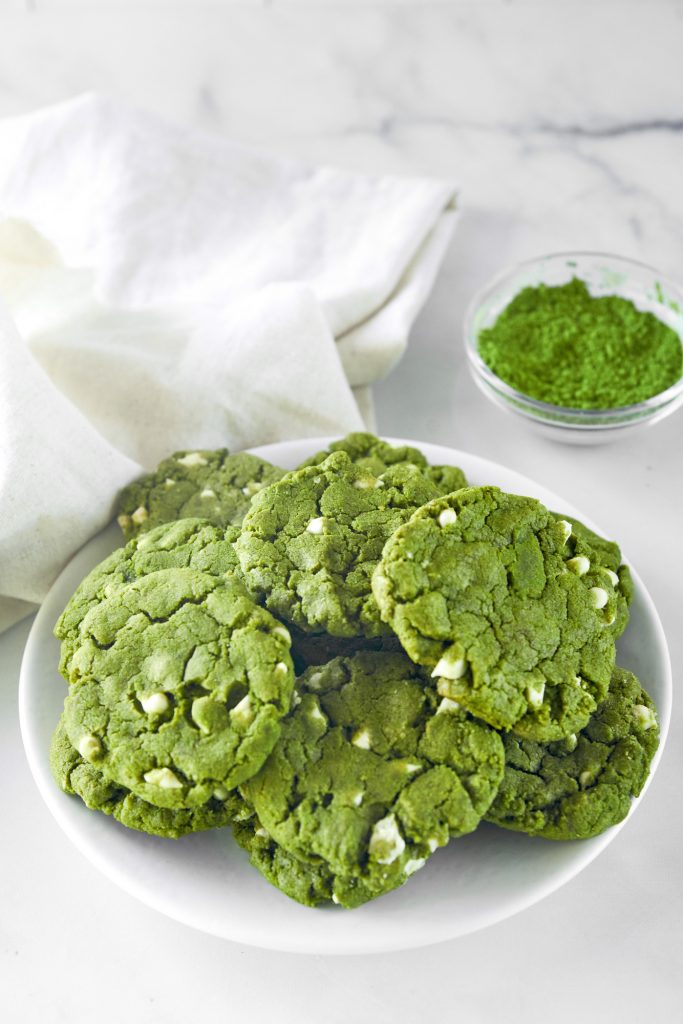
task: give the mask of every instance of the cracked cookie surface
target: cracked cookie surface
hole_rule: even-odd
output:
[[[610,627],[616,615],[617,598],[612,580],[595,564],[581,574],[571,563],[567,527],[535,499],[507,494],[494,487],[467,488],[433,501],[418,511],[388,541],[373,579],[373,592],[384,616],[413,660],[431,669],[440,691],[492,725],[538,740],[556,740],[583,728],[607,692],[615,657],[614,636]]]
[[[248,589],[262,596],[268,608],[307,632],[325,632],[341,637],[389,635],[389,630],[381,621],[369,582],[388,536],[419,507],[437,495],[439,490],[414,466],[407,464],[392,466],[377,478],[352,463],[345,452],[335,452],[320,464],[292,472],[260,492],[253,501],[235,546]]]
[[[54,633],[62,642],[60,670],[68,680],[70,659],[82,623],[90,609],[134,580],[161,569],[178,568],[191,568],[217,576],[240,575],[238,559],[233,545],[239,533],[239,527],[219,528],[205,520],[188,518],[160,526],[131,540],[127,545],[114,551],[88,574],[77,588],[57,622]]]
[[[236,790],[213,797],[202,806],[192,809],[174,809],[158,807],[145,801],[105,777],[95,766],[84,759],[73,746],[68,737],[61,719],[53,736],[50,752],[50,764],[53,777],[64,793],[78,796],[89,809],[100,811],[112,817],[126,827],[165,838],[178,838],[187,834],[228,825],[242,809],[243,802]]]
[[[127,540],[162,524],[189,517],[206,519],[218,526],[240,525],[253,496],[258,490],[280,478],[285,472],[257,456],[246,453],[231,455],[227,449],[179,451],[161,462],[156,470],[133,482],[121,492],[117,505],[118,521]]]
[[[109,778],[150,803],[168,808],[197,807],[207,802],[217,790],[232,789],[257,771],[278,739],[280,718],[289,710],[293,685],[289,632],[266,611],[253,603],[239,580],[219,578],[187,567],[156,571],[125,586],[90,609],[80,627],[79,639],[69,663],[70,690],[66,699],[64,718],[69,739],[80,754]]]
[[[399,886],[451,837],[473,831],[492,801],[502,776],[504,760],[502,740],[496,732],[439,696],[426,675],[404,655],[367,652],[310,669],[297,681],[300,702],[283,722],[280,740],[259,773],[241,787],[268,836],[294,857],[331,874],[332,899],[349,908]]]
[[[498,793],[486,816],[487,820],[509,829],[559,840],[591,837],[620,821],[628,814],[632,798],[640,793],[649,772],[649,766],[659,743],[659,732],[654,705],[636,677],[626,670],[617,667],[614,671],[608,696],[583,730],[569,739],[546,746],[509,734],[505,737],[506,763],[504,778]]]
[[[369,433],[354,432],[339,440],[332,442],[329,447],[315,454],[301,464],[300,468],[312,465],[320,465],[332,452],[341,451],[346,453],[352,462],[360,468],[365,469],[372,475],[379,476],[392,465],[411,464],[420,469],[437,486],[439,494],[446,494],[466,486],[467,482],[463,471],[457,467],[444,465],[432,466],[419,450],[411,446],[394,446]]]

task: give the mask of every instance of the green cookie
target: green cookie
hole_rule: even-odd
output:
[[[238,580],[219,578],[187,567],[159,570],[132,582],[90,609],[81,624],[79,640],[69,664],[70,691],[65,703],[65,723],[69,738],[80,754],[107,777],[148,802],[173,809],[201,807],[218,791],[232,789],[258,771],[278,738],[280,718],[290,709],[293,680],[289,632],[267,612],[254,604]]]
[[[371,637],[390,633],[382,624],[369,581],[387,538],[419,507],[437,495],[437,489],[417,468],[409,464],[393,466],[377,477],[369,476],[366,470],[352,464],[344,452],[335,452],[321,464],[295,471],[256,494],[235,546],[247,586],[262,597],[269,609],[306,631],[344,637],[363,635]]]
[[[467,488],[432,502],[420,510],[388,540],[373,580],[373,591],[382,613],[413,660],[432,669],[440,692],[463,704],[468,710],[497,728],[512,729],[526,737],[546,741],[562,738],[584,727],[607,692],[615,655],[612,629],[618,599],[611,579],[596,565],[580,576],[569,557],[567,527],[535,499],[506,494],[495,487]]]
[[[61,672],[68,680],[70,659],[84,619],[92,608],[134,580],[161,569],[178,568],[191,568],[218,576],[241,575],[234,544],[239,532],[239,527],[219,528],[205,520],[184,519],[175,522],[164,524],[131,540],[127,545],[114,551],[81,582],[55,626],[55,634],[62,642]]]
[[[392,465],[411,464],[424,471],[428,468],[428,461],[418,449],[410,446],[395,447],[371,434],[362,432],[354,432],[330,444],[328,448],[318,452],[303,462],[299,468],[322,464],[332,453],[341,451],[347,454],[351,462],[372,475],[380,476]]]
[[[607,540],[594,532],[578,520],[568,516],[561,516],[555,513],[555,518],[569,523],[573,531],[567,540],[569,556],[574,559],[572,564],[576,571],[600,570],[608,577],[614,588],[616,596],[616,602],[611,630],[615,638],[622,634],[629,620],[629,609],[633,596],[633,583],[628,566],[622,563],[620,547],[614,542]]]
[[[208,520],[218,526],[239,525],[250,504],[252,496],[264,486],[280,478],[284,471],[253,455],[246,453],[230,455],[226,448],[213,451],[180,451],[162,461],[156,470],[133,482],[121,492],[118,503],[118,521],[127,540],[160,524],[191,517]]]
[[[504,760],[501,736],[439,696],[422,671],[402,655],[367,652],[308,670],[299,680],[300,702],[283,722],[281,738],[259,774],[243,785],[242,792],[270,837],[290,855],[332,875],[332,899],[349,908],[399,886],[451,837],[473,831],[492,801],[502,776]]]
[[[506,765],[504,780],[486,818],[499,826],[551,839],[573,839],[594,836],[622,820],[628,813],[632,797],[639,794],[649,773],[649,766],[659,743],[659,733],[654,705],[633,673],[615,667],[608,696],[584,729],[567,740],[545,746],[509,734],[505,737]]]
[[[52,739],[50,754],[50,765],[55,780],[64,793],[80,797],[87,807],[110,815],[126,827],[166,838],[178,838],[189,833],[225,826],[242,810],[244,803],[235,789],[224,797],[222,791],[202,806],[194,809],[174,809],[157,807],[139,798],[126,789],[111,782],[92,764],[86,761],[71,744],[61,719]]]
[[[450,466],[430,466],[424,455],[416,448],[409,446],[393,446],[369,433],[356,432],[330,444],[328,448],[317,453],[302,463],[301,468],[312,465],[320,465],[332,452],[341,451],[346,453],[354,464],[375,476],[380,476],[392,465],[413,464],[435,483],[440,494],[446,494],[467,485],[464,473],[459,468]]]

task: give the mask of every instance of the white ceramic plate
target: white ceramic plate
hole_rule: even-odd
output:
[[[25,749],[36,783],[55,818],[80,851],[115,883],[156,910],[207,933],[263,948],[310,953],[366,953],[418,947],[457,937],[500,921],[539,901],[575,876],[614,839],[624,823],[594,839],[561,843],[532,838],[483,824],[474,834],[451,842],[402,888],[354,911],[332,907],[314,910],[298,905],[275,890],[251,866],[226,829],[189,836],[174,842],[129,831],[106,816],[89,811],[78,799],[62,794],[50,776],[48,757],[50,738],[61,711],[66,687],[58,672],[58,644],[52,634],[53,625],[80,580],[122,540],[115,523],[87,543],[60,575],[38,614],[27,643],[20,680],[20,718]],[[658,705],[663,739],[652,770],[659,761],[670,719],[671,673],[667,645],[655,606],[635,572],[636,593],[629,627],[619,643],[619,663],[637,673]],[[508,491],[535,496],[550,507],[592,523],[583,514],[536,482],[494,463],[453,449],[418,443],[431,462],[461,465],[471,483],[493,483]],[[285,468],[292,468],[328,443],[328,438],[284,443],[255,449],[256,453]],[[612,524],[612,532],[618,536],[618,524]]]

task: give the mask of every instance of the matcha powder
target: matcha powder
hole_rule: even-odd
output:
[[[527,396],[555,405],[583,409],[603,409],[621,407],[640,402],[670,388],[683,374],[682,344],[677,333],[651,313],[638,310],[631,301],[617,296],[592,297],[583,281],[574,278],[567,284],[555,287],[543,285],[523,289],[503,311],[493,326],[480,332],[478,341],[479,353],[486,364],[499,378]]]

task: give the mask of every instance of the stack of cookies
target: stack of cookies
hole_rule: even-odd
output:
[[[56,625],[69,692],[52,747],[53,774],[62,789],[132,828],[167,837],[228,825],[256,868],[285,894],[309,906],[331,901],[351,908],[400,886],[446,843],[477,828],[481,821],[551,839],[586,838],[621,820],[644,783],[659,739],[653,702],[632,674],[615,666],[615,640],[626,626],[633,587],[617,546],[529,497],[507,494],[492,486],[470,487],[458,467],[430,465],[417,449],[391,446],[368,434],[353,434],[288,473],[254,456],[202,451],[177,453],[121,494],[119,523],[129,541],[84,579]]]

